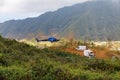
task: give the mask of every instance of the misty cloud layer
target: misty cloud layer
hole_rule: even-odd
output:
[[[2,6],[4,5],[4,0],[1,0],[0,3],[0,9],[1,7]]]
[[[15,19],[24,18],[28,17],[37,16],[43,13],[48,11],[52,11],[57,10],[57,9],[65,6],[69,6],[74,4],[87,1],[88,0],[0,0],[0,14],[1,16],[0,21],[4,21],[10,19]]]

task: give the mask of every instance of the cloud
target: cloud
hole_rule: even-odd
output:
[[[1,0],[0,3],[0,16],[1,14],[3,18],[2,19],[2,20],[0,18],[0,21],[2,21],[4,18],[4,16],[6,20],[7,16],[12,16],[14,20],[14,18],[25,18],[25,16],[27,17],[32,16],[36,16],[40,15],[40,14],[48,11],[52,11],[57,10],[57,9],[65,6],[69,6],[74,4],[86,1],[88,0]]]
[[[45,12],[51,10],[55,10],[59,8],[64,6],[68,6],[73,4],[85,1],[87,0],[63,0],[65,1],[61,0],[6,0],[6,4],[4,8],[5,11],[8,12],[6,11],[11,12],[9,11],[14,12],[24,13],[25,11],[25,13],[28,12],[28,13],[31,12],[42,12],[40,11]]]
[[[4,0],[1,0],[0,3],[0,8],[3,4],[4,6]]]
[[[112,0],[112,2],[116,4],[120,4],[120,0]]]

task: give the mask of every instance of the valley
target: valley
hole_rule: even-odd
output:
[[[117,58],[120,58],[120,49],[119,51],[120,45],[120,41],[110,41],[106,42],[105,41],[103,42],[102,42],[98,41],[100,42],[86,41],[87,42],[81,41],[81,44],[80,41],[76,41],[76,40],[71,41],[66,39],[62,39],[61,41],[53,43],[49,42],[50,41],[44,42],[37,42],[34,40],[30,40],[32,41],[27,40],[23,39],[25,40],[21,40],[18,42],[22,42],[32,46],[34,46],[40,49],[48,48],[53,49],[57,49],[64,52],[67,52],[78,55],[83,56],[83,50],[79,51],[81,50],[76,50],[76,47],[81,45],[85,45],[86,46],[95,53],[96,57],[96,58],[101,59],[111,59],[113,56]]]

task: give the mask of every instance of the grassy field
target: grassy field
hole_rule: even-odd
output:
[[[0,37],[0,80],[120,80],[120,60],[116,58],[114,59],[99,59],[95,58],[91,59],[85,57],[79,56],[75,54],[72,54],[69,52],[62,50],[63,49],[69,48],[69,47],[68,44],[64,46],[60,47],[55,47],[40,49],[33,46],[28,45],[23,43],[20,43],[15,40],[3,39],[5,38]],[[69,44],[69,45],[73,45],[74,44]],[[102,48],[101,49],[102,51]]]

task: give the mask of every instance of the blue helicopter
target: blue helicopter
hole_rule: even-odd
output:
[[[36,39],[37,42],[45,41],[49,41],[52,42],[50,43],[59,41],[61,40],[54,37],[49,37],[51,38],[41,40],[37,38]]]

